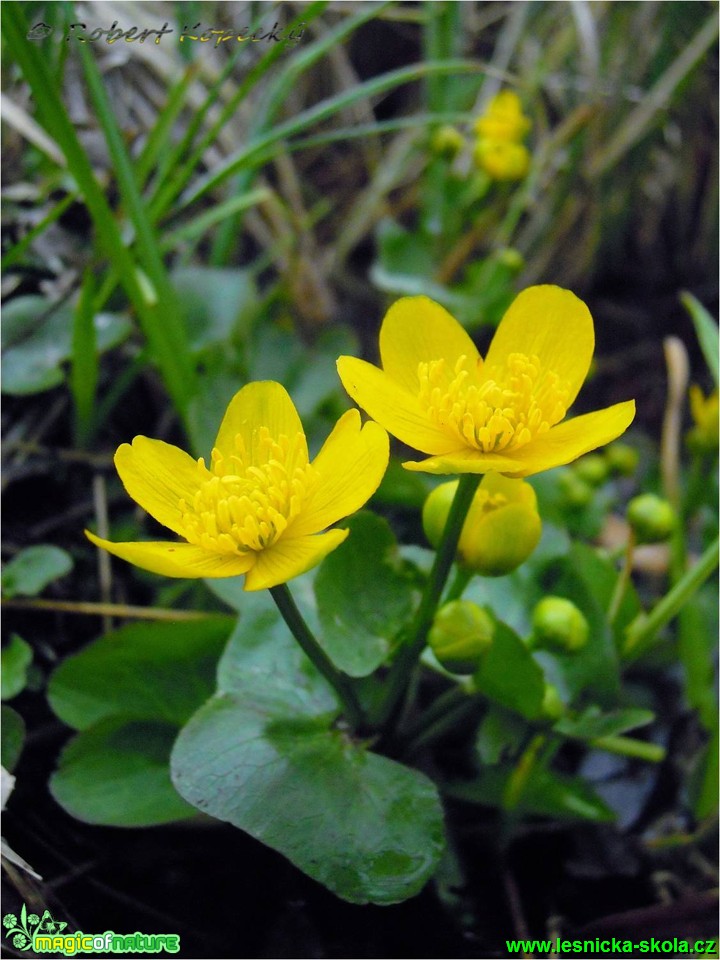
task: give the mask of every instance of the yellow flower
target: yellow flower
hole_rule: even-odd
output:
[[[475,145],[473,154],[476,165],[486,173],[491,178],[498,181],[512,181],[521,179],[526,175],[530,165],[530,155],[525,145],[501,140],[479,139]]]
[[[487,140],[511,142],[520,142],[530,129],[531,122],[523,113],[520,99],[514,91],[506,90],[498,93],[489,103],[484,113],[475,121],[475,130],[479,137]]]
[[[188,542],[110,542],[85,531],[91,541],[115,555],[145,569],[167,576],[189,578],[246,575],[244,590],[257,590],[279,585],[315,566],[347,537],[348,530],[320,531],[360,508],[376,490],[388,465],[389,447],[386,430],[371,421],[362,427],[357,409],[342,415],[312,464],[301,422],[289,395],[279,383],[268,381],[248,384],[237,393],[228,406],[213,449],[210,467],[168,443],[139,436],[118,448],[114,461],[127,492],[153,517]]]
[[[692,384],[689,391],[690,409],[695,425],[688,433],[688,442],[692,448],[700,452],[710,453],[718,450],[719,414],[719,406],[718,393],[716,389],[705,398],[700,387]]]
[[[635,401],[628,401],[561,423],[587,375],[594,347],[593,321],[586,305],[570,292],[555,286],[535,286],[517,295],[498,327],[484,362],[467,332],[442,306],[423,296],[399,299],[388,311],[380,332],[380,354],[383,370],[356,358],[340,357],[337,368],[346,391],[369,415],[404,443],[431,456],[427,459],[403,464],[407,469],[437,474],[498,472],[519,478],[565,464],[621,435],[634,419]]]

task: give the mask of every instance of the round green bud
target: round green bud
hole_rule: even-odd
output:
[[[565,712],[565,706],[555,685],[546,682],[542,706],[542,710],[543,716],[550,720],[555,721],[559,719]]]
[[[435,131],[432,137],[431,144],[432,151],[436,154],[451,159],[455,157],[462,149],[465,143],[463,135],[454,127],[450,125],[443,125]]]
[[[588,505],[591,501],[593,497],[593,488],[572,469],[562,473],[558,480],[563,500],[565,505],[572,510],[578,510]]]
[[[499,263],[514,272],[519,272],[524,268],[525,264],[524,258],[520,252],[512,248],[502,248],[497,253],[497,259]]]
[[[631,500],[627,509],[627,521],[634,532],[638,543],[653,543],[662,542],[668,539],[674,530],[676,522],[676,515],[671,505],[665,500],[653,494],[648,493],[639,495]]]
[[[444,605],[437,613],[428,635],[429,644],[438,661],[451,672],[462,674],[473,673],[477,667],[479,659],[491,644],[495,625],[487,612],[470,601],[462,600],[455,600]]]
[[[439,485],[427,497],[423,506],[422,515],[423,528],[426,536],[431,545],[436,548],[439,544],[443,534],[447,519],[458,485],[458,481],[450,481]]]
[[[574,465],[574,471],[581,480],[593,487],[597,487],[603,484],[607,480],[609,473],[609,466],[606,460],[601,454],[591,453],[578,460]]]
[[[488,473],[483,478],[470,506],[459,538],[458,551],[460,562],[469,569],[484,576],[501,576],[513,571],[527,559],[537,546],[542,530],[535,492],[531,485],[522,480],[504,477],[496,473]],[[435,488],[425,501],[422,513],[424,531],[431,544],[436,548],[440,543],[452,502],[458,486],[458,481],[450,481]]]
[[[533,646],[565,652],[576,652],[585,646],[589,637],[589,627],[585,617],[575,604],[563,597],[549,596],[542,599],[535,607],[532,618]]]
[[[632,476],[635,472],[638,466],[639,460],[639,454],[637,450],[628,444],[620,442],[616,442],[608,446],[605,451],[606,460],[611,470],[623,476]]]

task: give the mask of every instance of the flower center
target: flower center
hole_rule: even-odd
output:
[[[566,415],[569,387],[554,372],[540,369],[540,362],[537,356],[514,353],[509,355],[504,366],[491,369],[486,366],[482,368],[464,355],[460,357],[452,372],[444,359],[420,363],[418,369],[420,385],[419,399],[426,412],[436,423],[456,436],[458,440],[485,453],[517,449],[547,431]]]
[[[290,440],[285,434],[274,440],[266,427],[261,427],[253,439],[254,457],[250,457],[240,434],[234,439],[235,453],[223,455],[216,447],[212,452],[211,469],[206,468],[203,458],[198,459],[198,467],[205,478],[190,504],[184,498],[179,501],[185,538],[190,542],[214,553],[235,554],[263,550],[275,542],[286,530],[301,510],[316,479],[312,466],[308,463],[304,436],[300,433]]]

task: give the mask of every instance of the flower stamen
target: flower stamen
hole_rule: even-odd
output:
[[[501,369],[480,368],[468,357],[461,355],[451,373],[443,359],[419,363],[418,370],[420,403],[431,418],[463,444],[471,446],[484,453],[514,450],[526,445],[565,417],[570,389],[553,371],[542,371],[539,357],[512,352]]]
[[[212,452],[210,470],[206,468],[201,457],[197,463],[204,479],[191,504],[182,498],[179,502],[184,536],[188,541],[214,553],[239,554],[264,550],[280,538],[300,512],[316,482],[316,474],[307,459],[304,436],[299,432],[293,439],[282,435],[275,441],[266,428],[262,427],[253,434],[251,448],[256,456],[249,456],[242,436],[238,434],[234,439],[235,452],[226,457],[215,447]]]

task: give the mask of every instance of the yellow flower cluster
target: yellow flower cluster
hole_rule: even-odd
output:
[[[717,389],[705,397],[700,387],[696,385],[692,385],[689,392],[690,408],[694,424],[687,437],[688,443],[692,449],[700,453],[713,453],[718,451],[719,413],[720,408]]]
[[[140,436],[116,450],[115,465],[128,494],[158,522],[183,539],[175,541],[117,543],[86,533],[93,543],[142,568],[170,577],[245,577],[245,591],[280,585],[313,567],[347,538],[348,530],[327,528],[362,507],[378,488],[389,461],[388,433],[429,456],[404,467],[436,474],[488,473],[470,510],[459,549],[467,565],[497,576],[523,561],[539,539],[540,522],[532,489],[517,479],[569,462],[621,435],[635,416],[633,400],[564,421],[588,371],[594,347],[593,321],[586,305],[570,292],[553,286],[536,286],[521,292],[502,319],[484,361],[467,332],[438,304],[423,296],[403,298],[391,307],[380,330],[381,369],[355,357],[340,357],[337,368],[346,391],[372,419],[362,426],[359,411],[351,410],[341,416],[317,456],[310,461],[305,433],[291,398],[280,384],[269,381],[246,384],[231,401],[222,422],[208,464],[163,441]]]
[[[506,90],[499,93],[492,99],[483,115],[479,117],[475,124],[475,131],[478,137],[474,150],[474,158],[477,166],[495,180],[504,181],[512,181],[522,179],[527,173],[530,162],[530,154],[522,142],[531,127],[530,120],[523,114],[520,100],[513,91]]]

